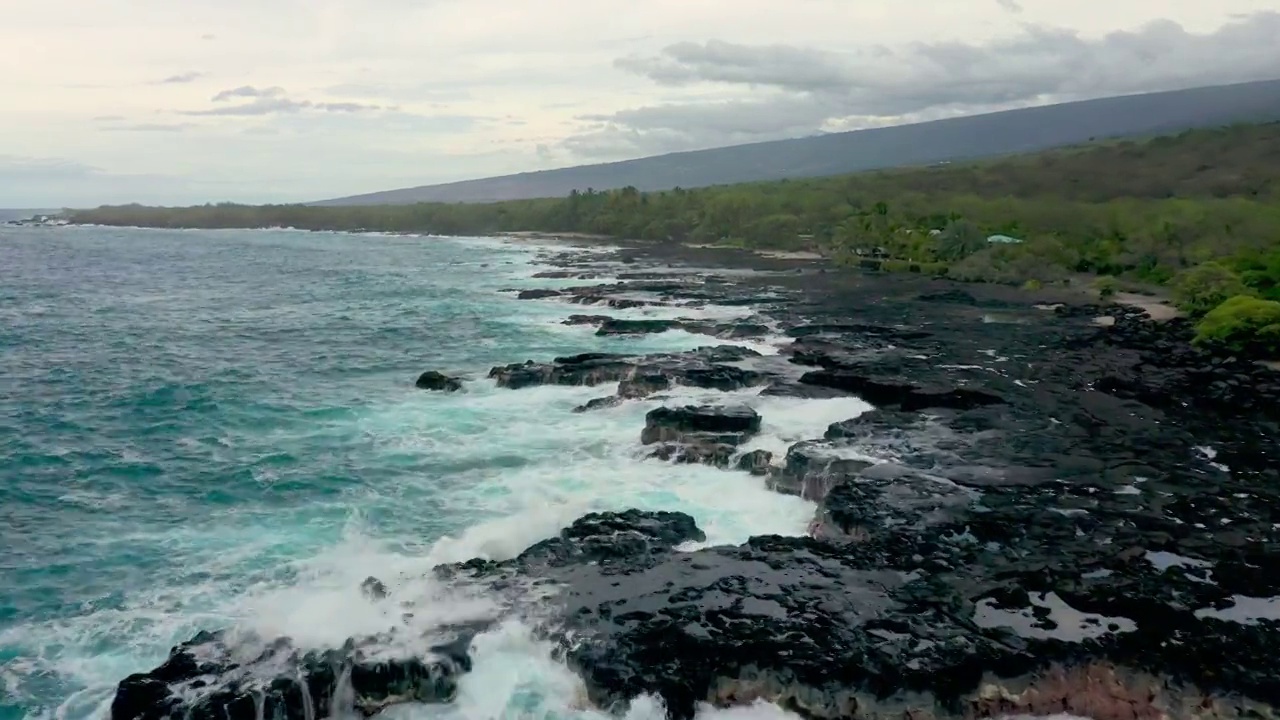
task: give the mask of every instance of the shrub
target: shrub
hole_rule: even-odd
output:
[[[1118,290],[1118,282],[1114,277],[1108,276],[1099,276],[1092,284],[1093,289],[1097,291],[1101,299],[1108,300],[1115,296]]]
[[[1260,296],[1272,300],[1280,300],[1280,249],[1276,249],[1267,254],[1257,254],[1239,259],[1234,267],[1241,272],[1242,281]]]
[[[1173,279],[1172,286],[1175,301],[1179,308],[1193,315],[1203,315],[1232,297],[1253,294],[1236,273],[1227,267],[1215,262],[1206,262],[1182,272]]]
[[[994,248],[989,248],[973,254],[955,263],[951,263],[948,276],[962,282],[1013,283],[1020,280],[1007,270]]]
[[[1022,286],[1031,280],[1042,285],[1047,282],[1053,282],[1061,277],[1062,273],[1060,269],[1047,264],[1041,259],[1017,246],[1000,246],[987,248],[950,265],[947,276],[961,281],[993,283]]]
[[[962,220],[953,220],[947,226],[935,239],[935,255],[942,260],[955,261],[963,259],[981,251],[988,246],[986,234],[973,223]]]
[[[1239,295],[1230,298],[1207,313],[1196,326],[1195,344],[1205,347],[1272,358],[1280,358],[1280,302],[1266,300],[1246,295]]]
[[[1022,286],[1023,289],[1029,291],[1035,291],[1043,289],[1043,282],[1033,278],[1026,281]]]

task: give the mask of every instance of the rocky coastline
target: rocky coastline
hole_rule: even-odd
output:
[[[470,639],[510,613],[534,625],[581,680],[591,705],[618,713],[641,694],[659,696],[672,720],[688,720],[702,703],[723,707],[765,700],[809,718],[973,718],[1066,713],[1094,718],[1267,718],[1280,713],[1280,675],[1273,668],[1280,626],[1280,374],[1247,358],[1215,356],[1191,348],[1186,320],[1153,321],[1137,309],[991,286],[965,286],[917,277],[833,272],[816,260],[768,258],[722,250],[651,245],[616,250],[625,271],[601,271],[601,254],[562,249],[546,278],[582,280],[580,287],[522,292],[524,299],[592,306],[565,322],[596,326],[599,334],[687,331],[707,336],[707,346],[692,352],[645,355],[589,354],[495,366],[488,378],[512,392],[539,385],[610,386],[578,412],[663,396],[677,386],[798,398],[859,397],[875,408],[792,445],[782,457],[741,448],[761,427],[757,411],[733,402],[658,406],[635,431],[645,455],[672,462],[705,463],[815,502],[815,514],[806,537],[761,536],[735,547],[685,548],[706,538],[690,515],[632,510],[590,514],[508,561],[477,560],[435,568],[438,582],[499,599],[502,610],[483,623],[437,629],[403,658],[378,653],[387,638],[353,638],[343,647],[303,653],[284,638],[265,638],[247,655],[222,632],[204,633],[177,647],[161,667],[123,679],[111,706],[113,720],[315,718],[354,711],[369,716],[399,702],[448,703],[471,664]],[[610,311],[652,304],[692,308],[708,303],[751,309],[742,321],[624,319]],[[792,339],[775,357],[726,341],[776,334]],[[464,381],[426,369],[416,384],[425,391],[458,392]],[[413,604],[373,577],[363,587],[369,602]]]

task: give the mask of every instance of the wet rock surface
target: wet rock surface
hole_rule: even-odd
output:
[[[601,322],[596,332],[597,335],[622,335],[660,333],[679,327],[680,323],[675,320],[633,320],[609,318]]]
[[[415,386],[419,389],[435,391],[454,392],[462,389],[463,385],[462,380],[459,378],[448,376],[437,371],[428,371],[421,374],[415,382]]]
[[[764,284],[772,297],[761,305],[794,341],[781,349],[798,373],[765,372],[763,395],[804,400],[857,395],[878,409],[831,425],[822,437],[795,443],[777,465],[748,461],[772,488],[812,499],[817,504],[810,538],[756,538],[744,546],[677,553],[647,565],[619,587],[596,582],[583,568],[564,578],[566,612],[591,639],[565,650],[597,704],[608,708],[646,691],[662,695],[674,717],[689,717],[696,702],[730,705],[768,698],[810,717],[981,717],[1012,713],[1074,712],[1096,717],[1242,717],[1280,702],[1280,683],[1272,678],[1262,648],[1280,640],[1280,609],[1262,601],[1280,595],[1275,547],[1280,527],[1280,375],[1243,358],[1215,357],[1190,348],[1191,327],[1181,321],[1153,323],[1134,310],[996,288],[891,277],[847,279],[806,271],[698,291],[759,298]],[[1092,322],[1101,314],[1116,318],[1108,328]]]
[[[302,652],[284,638],[265,644],[242,638],[230,643],[224,633],[203,632],[172,650],[167,661],[149,672],[132,675],[121,682],[110,707],[113,720],[260,720],[264,718],[315,718],[355,714],[372,715],[389,706],[406,703],[444,703],[455,699],[458,677],[472,669],[469,648],[473,632],[433,646],[422,657],[382,658],[380,638],[353,639],[337,650]]]
[[[486,588],[555,643],[557,656],[582,677],[590,702],[617,712],[643,693],[661,697],[671,717],[688,720],[700,702],[724,707],[769,700],[809,718],[968,718],[1069,713],[1098,718],[1273,717],[1280,704],[1280,675],[1273,669],[1280,631],[1280,403],[1280,374],[1244,358],[1211,355],[1190,348],[1191,327],[1183,321],[1152,323],[1136,310],[999,287],[965,286],[914,277],[823,272],[818,267],[716,251],[639,246],[621,255],[637,270],[630,279],[562,291],[573,303],[750,306],[793,340],[774,359],[732,344],[657,355],[590,354],[498,367],[489,374],[502,387],[619,384],[618,392],[583,406],[600,413],[625,402],[653,402],[683,386],[799,401],[859,396],[876,409],[832,423],[820,436],[792,441],[784,458],[749,448],[770,417],[751,406],[655,406],[647,416],[636,455],[712,464],[815,504],[808,537],[755,536],[741,546],[688,549],[706,537],[689,515],[631,510],[590,514],[509,561],[477,560],[436,568],[440,581]],[[120,684],[118,717],[179,717],[167,689],[196,678],[173,658],[163,667]],[[667,264],[749,266],[763,272],[712,281],[701,270],[686,279],[645,270]],[[363,686],[364,708],[404,695],[402,682],[389,680]],[[566,253],[564,276],[589,277],[591,260]],[[361,665],[358,644],[336,651],[339,669]],[[425,702],[448,700],[447,681],[428,680]],[[451,670],[426,677],[452,677],[466,666],[451,655]],[[614,318],[585,316],[581,324],[603,326]],[[310,673],[304,654],[287,667]]]
[[[556,297],[563,295],[562,291],[548,289],[521,290],[517,295],[518,298],[523,300],[534,299],[542,299]]]
[[[735,462],[736,449],[758,432],[761,424],[761,417],[756,411],[745,405],[711,406],[690,406],[680,407],[659,407],[647,413],[645,426],[639,440],[646,445],[658,444],[651,456],[683,463],[698,463],[727,468]],[[748,471],[755,470],[761,459],[758,453],[742,459]]]
[[[745,347],[726,345],[705,347],[691,352],[632,356],[619,354],[592,353],[556,358],[550,363],[527,362],[492,368],[488,375],[501,387],[517,389],[541,385],[593,386],[613,382],[625,383],[627,397],[638,397],[644,387],[682,385],[692,387],[730,391],[756,386],[769,381],[767,374],[734,364],[759,356],[758,352]]]
[[[693,406],[663,407],[652,410],[646,416],[646,425],[641,434],[641,442],[645,444],[660,442],[687,442],[693,439],[709,437],[735,445],[740,444],[760,429],[761,417],[754,409],[744,405],[715,405]]]

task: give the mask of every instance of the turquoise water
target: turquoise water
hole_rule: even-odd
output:
[[[156,665],[172,645],[201,629],[238,627],[321,647],[401,622],[360,599],[356,585],[366,576],[420,578],[432,564],[477,556],[508,557],[590,510],[641,507],[684,510],[694,514],[714,542],[738,542],[758,532],[801,533],[813,510],[806,502],[770,493],[746,475],[639,460],[638,434],[650,402],[579,416],[569,409],[612,388],[537,388],[516,392],[499,390],[483,377],[490,365],[596,350],[660,351],[697,347],[708,339],[675,332],[638,339],[597,338],[590,329],[558,323],[580,307],[549,301],[519,301],[499,290],[562,284],[533,278],[545,248],[490,239],[398,237],[269,231],[157,231],[69,228],[0,230],[0,659],[0,718],[102,717],[118,679]],[[584,713],[574,702],[574,681],[517,622],[477,639],[478,666],[454,708],[398,708],[404,717],[569,717]],[[811,403],[750,397],[766,415],[765,444],[775,448],[859,411],[856,400]],[[426,368],[474,377],[463,394],[416,392],[411,381]],[[440,596],[424,622],[481,612],[483,601]],[[428,598],[441,591],[411,578],[395,590]],[[663,313],[731,316],[742,309],[702,308]]]

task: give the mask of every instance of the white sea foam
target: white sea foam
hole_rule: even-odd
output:
[[[461,679],[457,700],[451,705],[431,708],[420,706],[401,706],[385,711],[384,716],[393,720],[492,720],[496,718],[564,720],[615,720],[619,717],[594,708],[587,701],[585,687],[581,680],[563,665],[552,660],[550,644],[534,638],[528,627],[517,621],[510,621],[478,636],[473,645],[476,670]],[[703,704],[698,707],[697,720],[793,720],[799,717],[770,703],[758,702],[746,706],[722,709]],[[633,700],[625,713],[620,716],[622,720],[665,720],[665,710],[660,700],[650,696],[642,696]]]
[[[420,445],[450,464],[478,469],[462,473],[440,500],[448,511],[483,519],[457,536],[443,538],[434,549],[441,561],[474,557],[501,558],[510,556],[586,512],[631,508],[687,511],[700,522],[712,543],[736,543],[759,533],[802,534],[813,511],[812,504],[768,491],[760,479],[699,465],[682,465],[642,459],[646,454],[638,439],[647,411],[659,405],[698,402],[744,402],[759,408],[766,422],[757,444],[782,447],[790,436],[816,428],[819,436],[830,420],[856,416],[868,407],[856,400],[816,401],[814,411],[806,416],[790,399],[760,396],[756,390],[726,393],[679,387],[664,400],[648,400],[581,414],[569,412],[573,406],[616,392],[616,384],[588,387],[541,387],[509,392],[486,382],[474,384],[467,396],[413,399],[408,406],[387,410],[394,415],[413,415],[412,404],[452,402],[449,437],[430,427],[386,439],[402,450]],[[478,461],[508,448],[525,460],[517,467],[495,470]],[[475,433],[470,442],[451,434],[461,428]]]
[[[726,393],[678,387],[665,397],[576,415],[572,407],[616,391],[616,385],[505,390],[479,379],[457,394],[408,393],[317,424],[309,430],[322,448],[339,443],[367,445],[380,462],[412,468],[294,506],[285,502],[275,509],[228,507],[209,521],[119,529],[117,539],[160,549],[189,566],[189,577],[137,579],[122,597],[49,619],[19,623],[0,629],[0,647],[24,649],[21,660],[0,665],[5,692],[20,698],[39,695],[27,687],[51,676],[76,689],[35,716],[65,718],[105,717],[116,682],[162,662],[170,646],[203,629],[229,627],[242,635],[289,636],[302,648],[335,647],[348,637],[392,631],[401,639],[386,652],[420,652],[419,633],[441,624],[493,617],[495,600],[437,584],[428,571],[437,564],[479,557],[502,560],[555,533],[586,512],[634,508],[688,512],[707,534],[707,544],[740,543],[755,534],[803,535],[815,509],[811,502],[769,491],[761,479],[739,472],[648,459],[638,439],[646,411],[663,403],[744,402],[763,414],[763,430],[745,449],[768,449],[780,459],[789,443],[821,435],[828,424],[858,415],[869,407],[855,399],[803,400],[762,396],[757,389]],[[585,705],[579,680],[520,621],[509,619],[475,638],[475,672],[464,677],[458,702],[444,707],[406,706],[388,711],[389,718],[607,718]],[[594,328],[558,324],[571,313],[598,313],[625,318],[691,318],[726,321],[750,316],[751,308],[715,306],[601,309],[555,301],[518,301],[493,295],[494,314],[507,313],[516,328],[562,328],[569,346],[625,352],[656,352],[732,343],[774,355],[786,338],[729,341],[678,331],[633,338],[593,338]],[[531,276],[542,269],[538,255],[563,250],[563,245],[474,240],[488,252],[458,259],[463,264],[493,268],[475,275],[476,288],[490,294],[505,286],[548,287],[558,283]],[[766,703],[727,710],[701,708],[700,717],[719,720],[769,720],[796,717]],[[235,440],[185,437],[175,443],[182,453],[222,461],[236,453]],[[664,711],[654,698],[638,698],[627,715],[628,720],[658,720]],[[387,602],[371,603],[358,588],[368,575],[381,579],[393,594]],[[294,482],[267,465],[245,471],[272,486]],[[67,492],[62,502],[98,506],[105,498]],[[198,501],[159,496],[156,507],[187,503],[199,509]],[[347,461],[337,450],[333,462]]]
[[[373,633],[405,625],[417,629],[490,616],[497,607],[483,598],[458,595],[426,580],[431,565],[477,557],[503,559],[552,534],[586,512],[631,507],[690,511],[708,534],[708,544],[739,542],[760,533],[801,534],[815,510],[809,502],[767,491],[760,480],[741,473],[641,459],[638,437],[644,413],[660,401],[639,402],[586,414],[571,414],[569,408],[590,398],[615,392],[616,387],[540,387],[512,392],[479,382],[465,395],[437,397],[417,396],[364,421],[363,427],[403,452],[415,447],[463,467],[498,449],[483,442],[445,438],[425,423],[416,428],[411,421],[429,407],[449,415],[451,428],[467,428],[526,456],[528,463],[499,471],[485,470],[480,462],[442,498],[448,513],[488,517],[434,543],[423,556],[405,556],[354,531],[341,543],[298,565],[296,583],[247,595],[235,612],[244,627],[268,636],[287,634],[306,646],[327,647],[353,634]],[[551,646],[534,639],[528,626],[510,619],[475,639],[475,673],[464,677],[457,702],[445,708],[399,707],[388,714],[394,718],[497,718],[540,717],[605,719],[605,715],[588,707],[579,678],[551,658]],[[800,437],[867,409],[855,400],[815,401],[807,414],[795,399],[760,397],[755,390],[724,394],[681,387],[668,402],[743,402],[756,406],[766,419],[758,445],[783,448],[791,437]],[[414,617],[406,621],[396,603],[370,603],[359,595],[358,584],[369,574],[383,579],[396,597],[430,598],[413,606]],[[728,710],[704,708],[699,717],[732,720],[794,717],[772,705],[761,704]],[[627,718],[653,720],[663,717],[662,705],[650,697],[635,701]]]
[[[761,480],[742,473],[644,459],[638,437],[645,412],[661,401],[636,402],[592,413],[571,414],[572,406],[615,391],[616,385],[594,387],[541,387],[509,392],[483,380],[457,395],[416,394],[357,419],[355,428],[390,453],[416,455],[461,468],[450,484],[410,477],[369,492],[390,497],[406,492],[433,490],[446,513],[477,520],[412,554],[383,538],[357,514],[337,543],[316,538],[317,552],[285,564],[238,594],[216,582],[142,590],[122,610],[102,610],[63,622],[25,628],[45,646],[61,646],[60,653],[37,662],[88,687],[66,700],[59,713],[68,717],[102,716],[114,685],[121,677],[159,660],[157,649],[192,635],[197,628],[226,625],[267,637],[287,635],[302,647],[333,647],[348,637],[396,629],[421,631],[444,624],[493,616],[493,601],[448,590],[427,579],[434,564],[480,557],[503,559],[552,534],[586,512],[631,507],[691,512],[708,535],[708,544],[738,543],[757,533],[802,534],[813,513],[812,503],[766,490]],[[510,622],[478,638],[476,673],[466,679],[460,701],[449,709],[401,708],[394,717],[531,717],[604,717],[583,707],[575,689],[577,679],[528,636],[528,629]],[[782,449],[791,441],[866,409],[853,400],[811,401],[806,412],[801,401],[759,396],[755,390],[727,394],[680,387],[667,402],[745,402],[759,409],[766,421],[755,446]],[[228,553],[220,561],[228,567],[274,543],[296,542],[260,528],[238,545],[232,535],[245,529],[229,527],[225,539],[177,531],[162,541],[183,549],[202,541]],[[384,580],[396,598],[414,598],[411,619],[396,602],[372,603],[360,595],[359,583],[370,574]],[[94,643],[112,637],[131,637],[135,649],[111,658],[93,652]],[[784,717],[771,705],[728,711],[706,710],[707,717]],[[644,698],[633,706],[631,718],[661,717],[661,706]],[[521,460],[500,468],[484,462],[504,453]],[[206,555],[210,570],[219,562]]]

